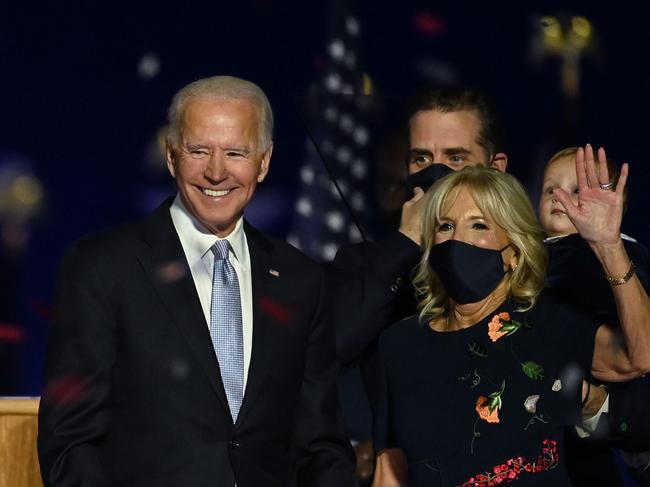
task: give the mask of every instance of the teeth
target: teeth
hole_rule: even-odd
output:
[[[231,190],[218,190],[220,191],[208,189],[202,189],[203,193],[208,196],[215,197],[219,197],[227,195],[230,191]]]

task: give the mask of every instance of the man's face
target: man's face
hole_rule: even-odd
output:
[[[416,113],[410,120],[410,149],[408,155],[408,168],[409,174],[413,174],[433,164],[442,163],[456,170],[468,165],[489,164],[488,156],[477,141],[480,128],[480,122],[475,112],[466,110],[445,113],[435,110],[425,110]]]
[[[213,234],[224,237],[231,233],[253,194],[257,183],[266,178],[273,146],[259,148],[259,114],[254,104],[247,100],[200,96],[188,98],[181,114],[180,132],[176,147],[167,146],[168,169],[176,181],[182,201],[190,213]]]
[[[540,221],[548,236],[556,236],[577,233],[576,228],[567,216],[565,208],[553,194],[553,190],[559,188],[564,190],[571,198],[574,205],[578,206],[578,186],[575,165],[575,156],[568,156],[558,159],[547,166],[544,175],[543,187],[539,203],[539,213]]]

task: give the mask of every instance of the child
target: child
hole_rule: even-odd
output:
[[[540,221],[549,238],[578,233],[567,216],[563,206],[553,195],[553,190],[560,187],[571,196],[574,204],[577,204],[578,184],[575,169],[575,159],[578,149],[577,147],[570,147],[560,151],[551,157],[545,168],[542,193],[539,204],[539,211]],[[613,184],[612,189],[615,189],[618,181],[619,170],[616,164],[608,159],[607,164],[610,180]],[[627,199],[627,187],[623,197],[625,202]]]
[[[548,285],[565,293],[577,305],[583,308],[583,311],[592,313],[603,322],[612,322],[617,316],[610,287],[595,256],[588,245],[579,235],[567,215],[563,206],[553,193],[554,189],[560,188],[570,195],[574,203],[577,204],[578,184],[575,169],[575,158],[578,151],[578,147],[570,147],[562,150],[554,155],[548,162],[544,173],[543,188],[539,204],[539,215],[541,224],[547,234],[546,242],[549,252]],[[622,237],[628,254],[636,267],[636,271],[644,287],[648,288],[647,270],[648,250],[632,238],[623,234]],[[615,190],[620,170],[614,162],[607,160],[608,171]],[[606,157],[603,149],[598,157]]]
[[[574,304],[603,322],[612,322],[617,316],[610,285],[603,274],[601,266],[587,243],[578,235],[563,206],[553,193],[554,189],[560,188],[570,195],[577,205],[578,184],[575,168],[575,159],[578,147],[570,147],[562,150],[551,157],[545,169],[539,208],[540,221],[547,234],[546,242],[549,253],[548,286],[555,289]],[[595,419],[598,425],[590,438],[582,442],[572,434],[567,440],[567,444],[578,442],[566,450],[574,453],[567,458],[567,465],[574,485],[609,485],[612,479],[618,477],[615,464],[609,448],[613,446],[636,451],[647,449],[650,444],[650,414],[646,411],[650,388],[640,379],[620,384],[606,384],[609,395],[604,404],[609,413]],[[647,270],[648,250],[629,236],[622,235],[627,253],[636,266],[636,271],[643,285],[647,289]],[[640,465],[636,469],[630,468],[631,473],[644,485],[650,472],[648,468],[649,454],[637,454],[633,457],[624,453],[624,457],[629,464]],[[607,160],[609,176],[615,190],[619,172],[618,167],[611,160]],[[630,425],[634,423],[635,435],[621,431],[621,424]],[[606,157],[603,150],[598,156]]]

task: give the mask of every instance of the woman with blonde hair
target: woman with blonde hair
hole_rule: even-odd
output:
[[[419,300],[420,314],[392,326],[380,339],[380,356],[383,369],[384,389],[375,424],[375,444],[378,454],[374,486],[488,486],[515,481],[520,486],[547,485],[570,485],[564,466],[562,443],[564,426],[579,423],[581,409],[590,395],[581,381],[589,372],[600,379],[619,382],[650,371],[650,302],[620,241],[623,190],[629,169],[624,165],[616,191],[612,191],[604,161],[595,162],[590,146],[575,159],[580,191],[577,206],[561,188],[556,192],[576,228],[593,249],[610,283],[620,310],[622,341],[610,326],[595,322],[543,289],[547,256],[542,240],[543,234],[524,190],[512,176],[485,167],[467,167],[438,181],[429,191],[423,216],[423,254],[414,281]]]

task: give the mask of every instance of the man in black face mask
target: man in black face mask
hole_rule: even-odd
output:
[[[330,286],[337,329],[337,349],[342,366],[349,367],[366,355],[372,355],[374,343],[383,329],[390,324],[416,311],[408,275],[420,256],[420,222],[419,203],[426,190],[438,179],[453,170],[457,170],[467,165],[490,165],[502,171],[506,171],[507,155],[498,151],[501,147],[501,132],[494,109],[483,94],[466,88],[444,88],[424,91],[414,99],[409,112],[409,148],[406,158],[408,176],[405,185],[410,199],[403,204],[399,230],[380,242],[342,246],[332,264]]]
[[[424,91],[414,99],[409,114],[409,149],[405,159],[407,167],[406,194],[410,199],[403,204],[399,229],[380,242],[349,245],[341,247],[327,273],[337,335],[337,352],[344,371],[359,365],[371,408],[375,401],[377,388],[376,355],[376,343],[382,331],[391,324],[416,312],[414,297],[408,274],[420,258],[420,202],[426,190],[439,178],[466,165],[492,165],[503,172],[507,164],[507,155],[496,150],[500,147],[500,131],[493,108],[481,93],[463,88],[448,88]],[[360,424],[369,423],[369,418],[360,418],[357,392],[343,389],[341,393],[345,408],[346,402],[354,403],[351,422]],[[364,426],[352,425],[350,430],[363,438],[365,434],[357,432]],[[372,474],[372,463],[365,470],[366,474]],[[374,459],[371,448],[368,457],[371,463]]]

